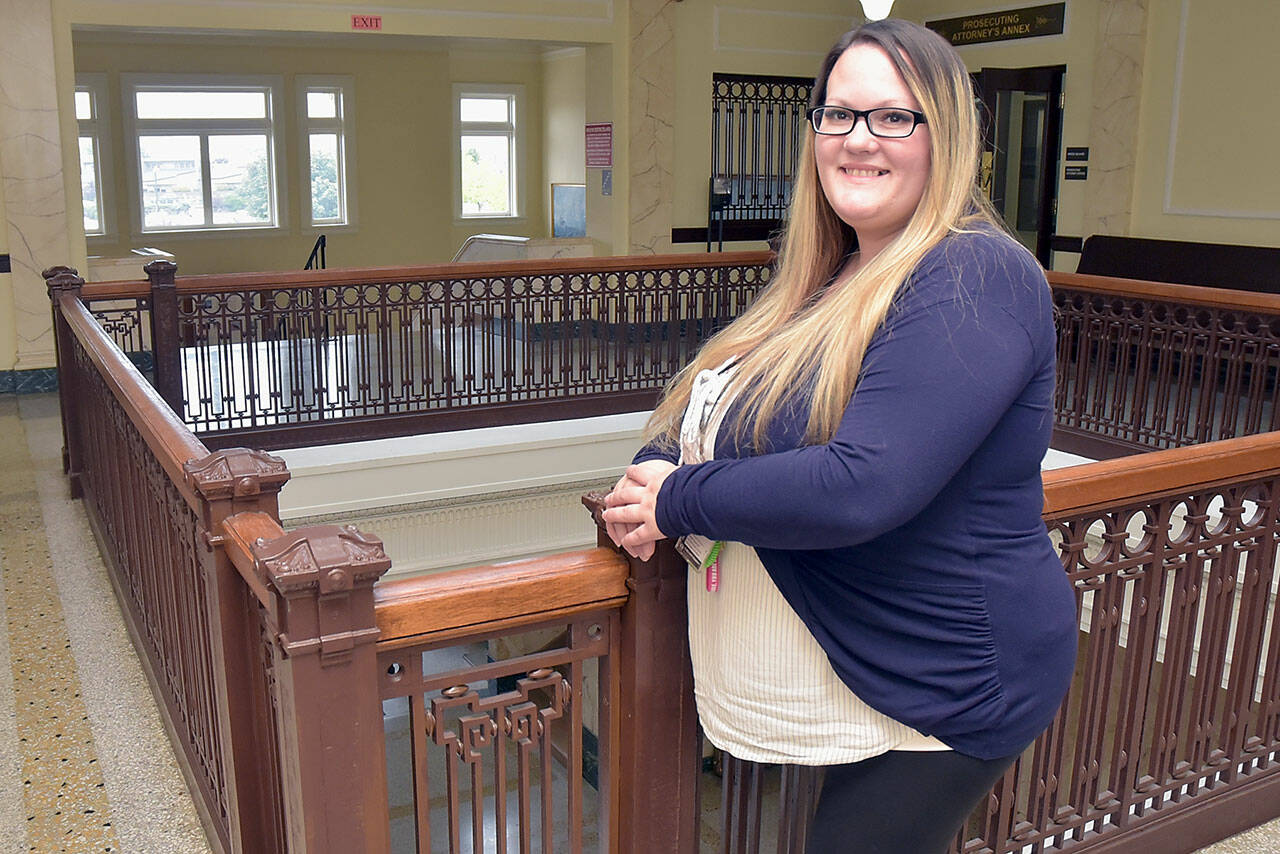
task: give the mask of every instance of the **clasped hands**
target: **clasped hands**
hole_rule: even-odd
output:
[[[677,467],[665,460],[649,460],[628,467],[625,473],[605,499],[606,508],[602,515],[606,525],[606,531],[615,544],[640,560],[648,560],[654,553],[656,541],[667,537],[659,528],[656,521],[656,501],[660,489],[667,476]]]

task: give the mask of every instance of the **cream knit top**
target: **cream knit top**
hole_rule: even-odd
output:
[[[892,750],[947,750],[948,746],[884,715],[862,702],[837,676],[818,642],[779,592],[752,546],[725,542],[719,554],[719,589],[709,592],[704,573],[691,567],[688,588],[689,635],[697,709],[701,725],[712,744],[738,758],[755,762],[818,765],[851,763]],[[734,371],[731,361],[717,370],[703,370],[696,378],[681,429],[681,464],[712,460],[716,436],[729,401],[723,392]],[[691,549],[705,555],[711,543],[695,536],[689,538]]]

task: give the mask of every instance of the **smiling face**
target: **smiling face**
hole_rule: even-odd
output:
[[[918,125],[910,137],[894,139],[877,138],[868,132],[865,121],[861,119],[847,136],[814,135],[814,151],[818,176],[825,195],[834,212],[858,234],[863,263],[904,230],[922,197],[930,175],[930,141],[928,124]],[[921,106],[881,47],[857,42],[842,53],[828,77],[824,104],[866,110],[884,107],[899,107],[921,112]]]

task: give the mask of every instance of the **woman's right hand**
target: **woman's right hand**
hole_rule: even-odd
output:
[[[605,522],[606,532],[615,545],[622,549],[622,540],[629,533],[639,527],[639,523]],[[628,474],[624,473],[609,495],[628,486],[639,486],[637,482],[631,479]],[[633,555],[643,560],[647,559],[647,556]],[[652,543],[649,550],[651,556],[652,550]]]
[[[606,499],[606,509],[603,514],[607,532],[615,543],[639,560],[648,560],[654,553],[656,540],[667,537],[656,524],[656,500],[662,484],[676,466],[667,460],[655,459],[630,466]]]

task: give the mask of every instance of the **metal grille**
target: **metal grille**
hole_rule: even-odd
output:
[[[1206,442],[1280,429],[1280,386],[1276,385],[1280,362],[1280,315],[1240,309],[1196,306],[1149,298],[1108,295],[1059,286],[1053,290],[1058,324],[1058,376],[1055,405],[1058,432],[1103,440],[1127,453]]]
[[[768,220],[777,223],[785,217],[793,183],[794,170],[801,144],[812,82],[810,78],[715,74],[713,80],[712,119],[712,177],[726,179],[730,195],[727,206],[712,218],[730,221]]]
[[[395,854],[486,851],[555,854],[575,854],[600,848],[599,840],[607,838],[598,792],[604,791],[600,775],[607,773],[608,722],[586,712],[588,675],[603,669],[617,631],[616,613],[600,612],[541,628],[543,636],[550,627],[554,640],[534,652],[501,657],[492,641],[472,637],[466,647],[423,644],[379,654],[387,734],[388,781],[390,793],[392,850]],[[463,665],[450,664],[450,653],[469,651]],[[608,684],[603,673],[591,684]]]
[[[205,553],[198,519],[115,398],[75,335],[71,336],[76,371],[75,387],[84,397],[81,411],[95,417],[76,419],[84,468],[82,475],[86,510],[97,523],[114,584],[160,690],[204,803],[209,805],[224,846],[229,838],[228,805],[216,689],[206,584],[199,557]]]
[[[397,414],[452,411],[552,401],[573,401],[631,393],[656,393],[705,339],[743,311],[770,274],[766,265],[701,266],[460,278],[435,281],[387,281],[207,294],[179,300],[186,422],[197,432],[226,431]]]
[[[150,311],[148,300],[142,296],[110,299],[86,300],[86,305],[107,335],[141,372],[150,377],[153,370],[153,344],[151,340]]]
[[[1150,824],[1280,773],[1280,615],[1277,611],[1277,546],[1280,542],[1280,478],[1265,477],[1045,520],[1076,591],[1081,647],[1075,679],[1058,718],[1010,769],[949,851],[1007,854],[1053,850],[1083,851],[1116,844],[1118,836],[1143,831],[1150,840]],[[728,852],[803,852],[804,826],[812,814],[812,781],[779,794],[769,784],[777,769],[736,761],[725,765],[721,832]],[[779,829],[760,819],[776,803]],[[1164,850],[1158,843],[1137,841],[1133,850]]]

